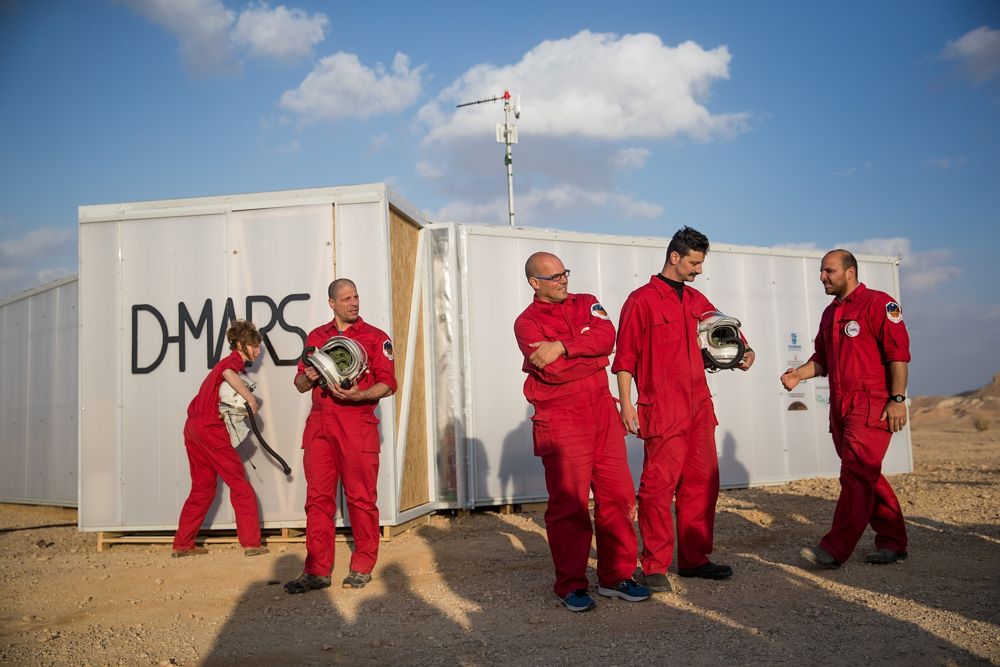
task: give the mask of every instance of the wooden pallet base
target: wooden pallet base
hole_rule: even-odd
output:
[[[97,535],[97,552],[104,552],[116,544],[172,544],[174,534],[100,531]],[[262,543],[267,545],[282,544],[300,544],[305,542],[305,528],[281,528],[279,529],[265,529],[261,531]],[[427,514],[395,526],[380,526],[381,541],[389,541],[393,538],[416,527],[428,523],[431,515]],[[234,530],[203,532],[195,541],[200,544],[239,544]],[[336,542],[353,542],[349,528],[337,528]]]

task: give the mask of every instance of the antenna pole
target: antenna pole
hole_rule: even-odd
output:
[[[505,144],[505,156],[504,160],[507,174],[508,216],[509,226],[514,227],[513,180],[512,155],[512,145],[517,143],[517,129],[511,118],[512,112],[515,119],[520,118],[520,106],[519,97],[516,104],[512,106],[510,92],[505,90],[502,96],[495,96],[456,105],[456,108],[460,108],[485,103],[503,100],[505,120],[502,125],[497,124],[496,142]]]
[[[509,226],[513,228],[515,217],[514,211],[513,194],[512,143],[512,128],[510,120],[511,109],[510,92],[504,91],[504,105],[505,121],[504,126],[505,160],[507,178]]]

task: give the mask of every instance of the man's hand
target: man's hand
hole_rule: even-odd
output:
[[[314,383],[319,379],[319,375],[317,371],[313,367],[309,365],[305,365],[305,368],[303,372],[310,381]]]
[[[740,364],[739,365],[739,369],[743,371],[748,371],[753,364],[755,360],[755,353],[752,349],[746,351]]]
[[[629,433],[638,435],[639,431],[639,426],[636,409],[631,403],[631,402],[627,400],[620,403],[620,415],[623,424]]]
[[[796,387],[800,380],[796,373],[796,369],[788,368],[780,378],[780,380],[783,386],[787,391],[791,391]]]
[[[342,400],[356,402],[365,400],[364,392],[358,388],[357,381],[355,379],[347,390],[334,383],[328,384],[328,389],[333,395]]]
[[[529,356],[528,361],[533,365],[540,369],[562,356],[566,351],[564,344],[559,341],[541,341],[532,343],[528,346],[536,350]]]
[[[907,416],[905,403],[898,403],[889,399],[880,417],[880,421],[887,421],[888,428],[893,433],[901,431],[905,427],[907,420]]]

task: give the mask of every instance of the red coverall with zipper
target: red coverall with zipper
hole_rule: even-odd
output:
[[[524,395],[534,408],[533,423],[534,453],[542,459],[549,499],[545,517],[546,530],[556,573],[554,592],[560,597],[589,586],[586,571],[593,532],[588,504],[591,488],[594,495],[594,524],[597,540],[597,575],[601,586],[613,587],[634,573],[638,544],[633,525],[635,511],[635,491],[627,460],[623,429],[608,384],[606,368],[614,346],[615,330],[604,309],[591,294],[570,294],[563,303],[548,303],[535,299],[515,321],[514,332],[524,359],[522,370],[528,374],[524,384]],[[561,341],[567,352],[540,370],[527,360],[535,349],[528,346],[539,341]]]
[[[219,410],[219,391],[225,369],[240,373],[244,368],[244,359],[235,350],[212,368],[189,405],[183,433],[192,482],[190,493],[181,511],[178,528],[172,546],[178,551],[195,547],[195,539],[216,494],[218,476],[230,487],[230,500],[234,510],[239,542],[243,548],[259,547],[261,542],[257,497],[246,475],[243,463],[233,446]]]
[[[833,299],[823,313],[811,361],[819,364],[829,376],[830,396],[830,427],[836,450],[841,460],[841,490],[830,531],[822,539],[819,545],[842,563],[849,558],[869,523],[876,533],[875,546],[905,552],[907,545],[907,537],[902,510],[892,488],[881,472],[881,465],[892,436],[887,421],[879,421],[890,395],[889,362],[910,362],[908,332],[902,320],[902,311],[890,295],[859,284],[844,300]]]
[[[639,435],[644,441],[644,461],[639,490],[639,524],[643,542],[641,561],[644,574],[664,574],[672,561],[674,545],[674,524],[670,505],[676,499],[679,568],[688,569],[705,565],[713,549],[715,509],[719,491],[719,471],[715,440],[716,417],[705,373],[697,329],[702,314],[717,310],[699,290],[683,285],[683,301],[673,288],[655,274],[648,283],[630,293],[621,311],[616,354],[611,372],[627,371],[633,376],[638,392]]]
[[[350,564],[350,570],[370,574],[377,559],[380,535],[377,503],[377,485],[380,445],[378,429],[379,420],[374,414],[378,400],[355,402],[340,400],[327,390],[316,385],[312,390],[312,409],[307,419],[303,435],[303,465],[307,483],[306,514],[306,541],[307,555],[304,567],[305,573],[326,577],[330,576],[334,563],[336,495],[338,481],[342,481],[355,547]],[[366,323],[360,318],[343,332],[338,330],[334,320],[311,331],[307,337],[306,346],[322,347],[332,336],[345,336],[354,340],[365,349],[370,369],[357,381],[358,388],[363,390],[381,382],[395,392],[396,382],[391,341],[386,333]],[[301,360],[298,367],[300,374],[305,369]]]

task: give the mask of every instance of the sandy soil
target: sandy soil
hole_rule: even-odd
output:
[[[213,545],[208,556],[172,560],[168,546],[120,545],[98,555],[95,535],[75,531],[75,510],[0,504],[0,665],[127,665],[512,664],[716,664],[731,663],[953,665],[1000,664],[1000,422],[979,433],[970,422],[938,410],[914,428],[915,473],[891,478],[908,516],[912,556],[906,563],[876,568],[854,559],[836,572],[814,570],[798,559],[799,547],[814,543],[828,526],[838,488],[836,479],[807,480],[776,487],[723,492],[718,511],[715,560],[732,564],[737,574],[724,583],[670,577],[675,591],[638,604],[600,598],[595,612],[571,615],[551,595],[551,566],[540,513],[435,516],[430,523],[383,544],[374,581],[362,590],[329,589],[298,596],[285,595],[280,585],[302,571],[303,545],[274,546],[268,555],[247,559],[239,548]],[[339,543],[334,586],[345,574],[349,544]],[[862,553],[872,545],[868,534],[858,549]]]

